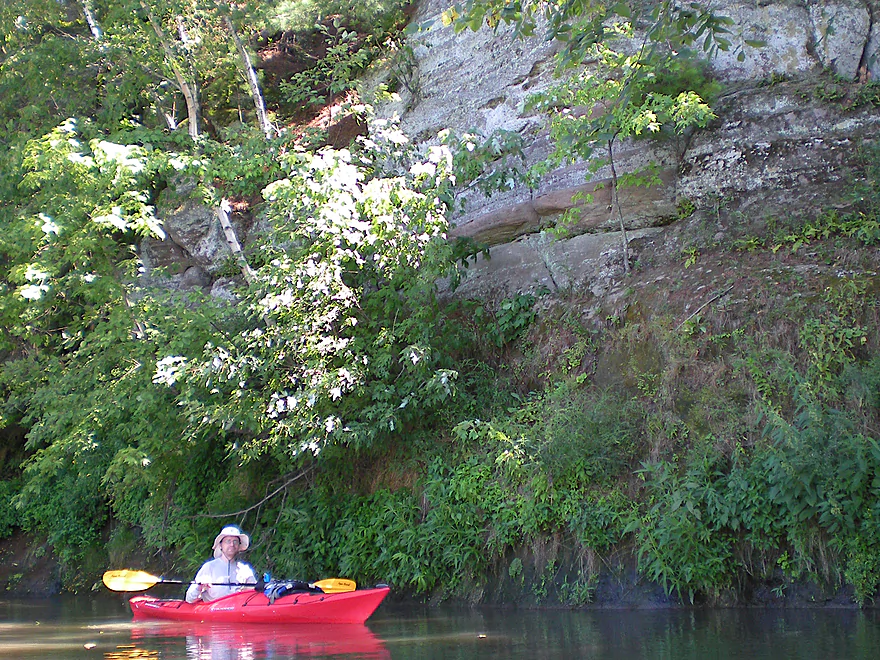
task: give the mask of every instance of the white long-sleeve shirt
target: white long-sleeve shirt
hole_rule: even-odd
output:
[[[222,556],[207,562],[200,568],[195,577],[194,583],[189,586],[185,598],[187,602],[193,603],[199,600],[210,601],[249,588],[241,586],[224,586],[231,583],[239,583],[256,584],[256,578],[252,567],[245,563],[234,560],[230,562]],[[206,590],[200,594],[199,584],[206,584],[210,585]]]

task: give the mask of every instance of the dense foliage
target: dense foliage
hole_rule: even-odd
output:
[[[630,298],[587,321],[577,310],[590,306],[576,290],[554,299],[520,295],[492,304],[438,295],[438,282],[452,287],[478,246],[447,241],[448,218],[464,186],[487,194],[533,178],[564,160],[612,157],[614,140],[658,137],[707,125],[716,88],[690,50],[732,47],[725,20],[694,6],[470,1],[445,15],[460,28],[508,22],[523,36],[542,24],[570,46],[560,51],[560,70],[579,70],[532,101],[544,113],[557,148],[551,160],[525,173],[518,135],[439,135],[432,148],[417,148],[392,123],[376,121],[352,96],[358,74],[378,53],[401,51],[390,39],[403,22],[401,3],[208,3],[178,0],[12,0],[0,6],[0,266],[0,537],[24,530],[47,542],[64,566],[67,587],[82,586],[110,564],[152,560],[182,571],[199,564],[219,523],[237,521],[255,535],[250,560],[261,570],[300,578],[336,574],[389,583],[403,592],[480,599],[490,586],[503,597],[583,605],[591,600],[602,570],[613,573],[633,557],[643,575],[684,599],[721,599],[765,583],[780,595],[797,580],[812,579],[831,590],[845,584],[860,604],[871,600],[880,581],[880,368],[875,278],[845,268],[785,300],[732,315],[708,309],[675,324],[670,308],[647,314]],[[171,286],[172,278],[146,271],[142,245],[166,232],[157,205],[163,195],[181,190],[222,217],[231,202],[252,206],[255,228],[244,250],[230,256],[222,295]],[[727,259],[837,258],[837,250],[855,254],[880,240],[880,159],[867,150],[851,208],[812,218],[771,219],[756,233],[745,220],[734,246],[700,245]],[[263,91],[236,37],[254,44],[260,30],[321,45],[313,65]],[[368,135],[339,150],[289,124],[342,97],[369,127]],[[757,281],[749,298],[756,306],[769,295]],[[694,246],[684,268],[700,258]]]

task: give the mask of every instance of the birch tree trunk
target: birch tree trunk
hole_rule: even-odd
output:
[[[81,4],[86,22],[95,40],[100,42],[103,38],[103,32],[95,18],[91,6],[91,0],[81,0]]]
[[[247,261],[230,220],[229,213],[231,207],[227,199],[223,199],[220,204],[217,213],[227,244],[234,255],[239,266],[241,272],[247,282],[253,282],[255,279],[255,274],[247,262]]]
[[[270,121],[268,115],[256,72],[251,61],[250,56],[236,30],[231,18],[228,14],[225,18],[227,28],[231,35],[242,62],[247,80],[255,107],[258,120],[261,129],[268,139],[273,137],[277,131]]]
[[[140,0],[141,5],[146,12],[151,25],[160,42],[167,61],[173,72],[186,103],[188,116],[188,131],[191,138],[196,141],[200,133],[200,123],[201,111],[198,96],[198,88],[196,79],[188,80],[161,25],[153,14],[145,0]],[[255,280],[255,273],[248,264],[229,216],[231,206],[228,200],[223,198],[218,207],[216,213],[227,243],[237,262],[246,281],[251,282]],[[181,16],[177,18],[177,25],[180,38],[185,43],[190,40]]]
[[[150,92],[154,102],[158,116],[164,121],[168,130],[173,131],[177,129],[178,127],[176,119],[174,115],[173,106],[171,113],[165,110],[162,105],[162,101],[157,92],[154,88],[150,88]]]
[[[173,73],[179,88],[184,97],[187,108],[188,122],[188,133],[193,140],[197,139],[200,133],[200,126],[201,110],[198,95],[198,88],[196,80],[188,80],[183,71],[171,45],[164,31],[145,0],[141,0],[140,4],[145,11],[152,27],[159,40],[169,66]]]

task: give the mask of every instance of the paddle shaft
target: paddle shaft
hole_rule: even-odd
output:
[[[190,585],[195,584],[203,584],[207,586],[246,586],[255,587],[257,583],[251,582],[247,583],[235,582],[228,582],[230,583],[222,582],[217,583],[211,582],[202,582],[168,579],[163,579],[158,580],[158,583],[171,584],[186,584]]]

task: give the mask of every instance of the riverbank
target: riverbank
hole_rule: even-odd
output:
[[[395,589],[388,600],[399,605],[457,606],[493,606],[505,609],[640,610],[735,608],[800,609],[809,608],[859,609],[851,587],[823,583],[815,576],[796,581],[786,580],[782,572],[761,581],[744,575],[741,588],[723,591],[710,598],[703,596],[696,598],[694,603],[665,592],[663,588],[639,575],[634,557],[614,564],[604,564],[588,593],[583,593],[581,602],[573,603],[565,574],[575,571],[574,564],[563,565],[552,584],[532,577],[514,580],[506,570],[503,576],[488,576],[479,588],[457,597],[415,597]],[[101,581],[102,571],[72,576],[66,585],[61,564],[51,552],[47,543],[18,531],[0,546],[0,592],[16,597],[49,598],[64,593],[106,593]],[[130,557],[127,566],[141,569],[145,560]],[[868,601],[862,609],[878,609],[873,601]],[[170,588],[158,586],[168,591],[161,596],[175,597]]]
[[[47,543],[38,541],[33,537],[19,531],[0,542],[0,591],[10,595],[23,596],[46,597],[57,595],[62,589],[61,570],[60,565]]]

